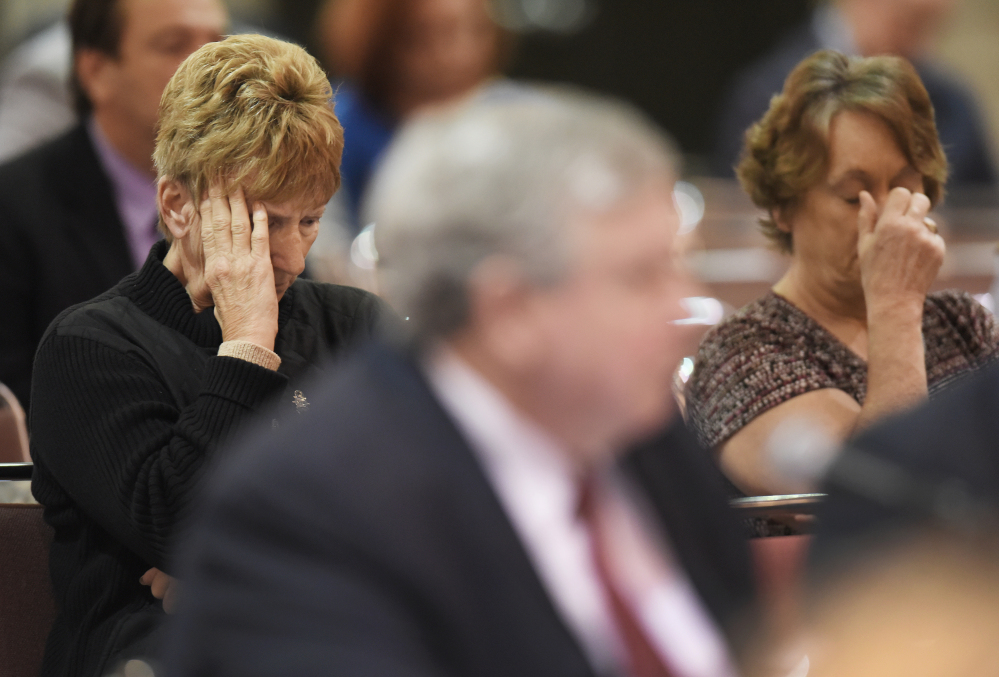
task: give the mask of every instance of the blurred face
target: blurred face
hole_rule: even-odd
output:
[[[496,29],[488,15],[485,0],[414,0],[411,4],[409,22],[397,50],[399,88],[407,90],[409,99],[415,99],[422,103],[436,103],[464,93],[478,84],[491,73],[496,50]]]
[[[566,425],[582,433],[586,442],[597,443],[589,454],[619,447],[665,424],[673,411],[671,376],[680,359],[692,348],[683,330],[672,323],[685,315],[679,300],[693,293],[693,283],[676,256],[675,237],[679,222],[672,196],[672,181],[651,184],[612,213],[578,219],[569,232],[573,264],[566,280],[552,289],[539,291],[540,310],[537,314],[546,347],[539,368],[549,383],[548,399],[570,418]]]
[[[219,0],[120,0],[124,19],[118,59],[101,55],[101,63],[91,82],[83,81],[97,114],[113,110],[115,123],[133,126],[137,132],[151,137],[156,124],[159,101],[164,88],[182,61],[195,50],[208,42],[220,40],[227,24],[227,13]]]
[[[906,159],[887,125],[871,113],[845,111],[837,114],[831,122],[829,134],[829,170],[825,180],[808,191],[800,203],[784,218],[778,218],[778,225],[793,234],[794,258],[803,265],[802,269],[827,289],[848,289],[853,293],[860,292],[860,273],[857,249],[858,232],[859,192],[867,190],[876,201],[880,212],[890,191],[896,187],[904,187],[914,192],[923,192],[923,182],[920,174]]]
[[[865,55],[893,54],[913,58],[917,57],[927,49],[943,28],[950,12],[957,4],[958,0],[848,0],[844,4],[860,50]]]

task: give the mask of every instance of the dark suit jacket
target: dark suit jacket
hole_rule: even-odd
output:
[[[7,383],[27,409],[33,357],[38,343],[51,320],[64,309],[105,292],[135,268],[110,184],[83,125],[79,126],[29,153],[0,166],[0,364],[0,381]]]
[[[803,58],[822,48],[810,22],[789,35],[771,52],[739,74],[735,80],[720,108],[711,168],[713,175],[733,178],[733,169],[742,151],[745,131],[768,110],[771,97],[781,91],[786,77]],[[989,139],[972,95],[961,83],[929,62],[921,61],[914,64],[933,103],[939,136],[950,165],[949,184],[954,185],[994,184],[998,180],[994,164],[989,154]]]
[[[411,359],[376,345],[344,366],[333,379],[306,393],[311,405],[299,424],[269,436],[262,430],[217,473],[181,558],[179,573],[184,585],[180,612],[164,654],[172,676],[440,675],[549,677],[593,675],[580,647],[556,610],[474,454],[431,392]],[[723,489],[708,458],[681,429],[637,450],[627,463],[649,491],[677,553],[711,613],[726,622],[749,599],[751,584],[746,543],[724,500]]]
[[[819,578],[903,540],[930,527],[965,536],[996,528],[999,511],[999,362],[967,378],[922,405],[874,427],[854,440],[835,464],[825,487],[830,496],[818,513],[818,527],[811,554],[813,574]],[[893,491],[890,482],[874,478],[875,494],[854,482],[836,478],[850,478],[845,469],[857,453],[886,463],[905,478],[901,491]],[[932,497],[944,493],[954,503],[955,491],[963,497],[959,503],[973,508],[954,512],[942,511]]]

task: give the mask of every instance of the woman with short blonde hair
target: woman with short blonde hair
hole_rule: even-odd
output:
[[[330,104],[333,93],[323,68],[299,46],[257,35],[238,35],[214,44],[185,61],[168,84],[161,99],[154,162],[160,177],[170,177],[182,182],[192,195],[204,195],[213,179],[220,179],[225,193],[237,186],[259,199],[279,202],[308,196],[316,204],[325,204],[340,186],[340,164],[344,143],[343,130]]]
[[[343,135],[330,101],[331,89],[319,65],[302,48],[258,35],[243,35],[202,46],[181,65],[163,94],[155,155],[160,225],[167,239],[154,246],[144,266],[102,296],[63,312],[44,335],[35,364],[31,449],[35,464],[33,490],[56,534],[50,560],[59,613],[48,641],[43,675],[106,675],[130,660],[155,658],[161,625],[176,589],[168,573],[169,546],[190,509],[203,473],[221,448],[267,408],[265,430],[308,412],[310,391],[305,382],[334,356],[373,332],[383,306],[374,296],[360,290],[300,280],[305,256],[314,240],[325,204],[338,186]]]

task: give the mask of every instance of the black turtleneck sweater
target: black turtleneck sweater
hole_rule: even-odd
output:
[[[323,370],[327,358],[372,332],[384,310],[377,297],[357,289],[297,280],[281,299],[275,351],[283,360],[277,373],[236,358],[216,356],[223,336],[211,310],[196,314],[184,287],[162,263],[167,247],[163,241],[153,248],[144,266],[102,296],[64,311],[50,324],[37,353],[32,384],[31,453],[36,466],[31,490],[45,508],[46,521],[56,530],[49,563],[59,613],[46,647],[42,677],[99,676],[154,635],[163,617],[162,605],[138,579],[150,567],[168,570],[167,550],[205,469],[216,450],[270,401],[280,401],[279,411],[302,411],[309,395],[296,392],[309,375]]]

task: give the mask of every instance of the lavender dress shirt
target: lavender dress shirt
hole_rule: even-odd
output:
[[[134,268],[139,269],[144,262],[152,245],[162,237],[156,228],[157,211],[156,202],[156,179],[147,173],[137,168],[122,156],[111,144],[95,120],[91,118],[87,123],[87,129],[100,161],[111,182],[119,215],[125,227],[125,234],[132,256]]]

